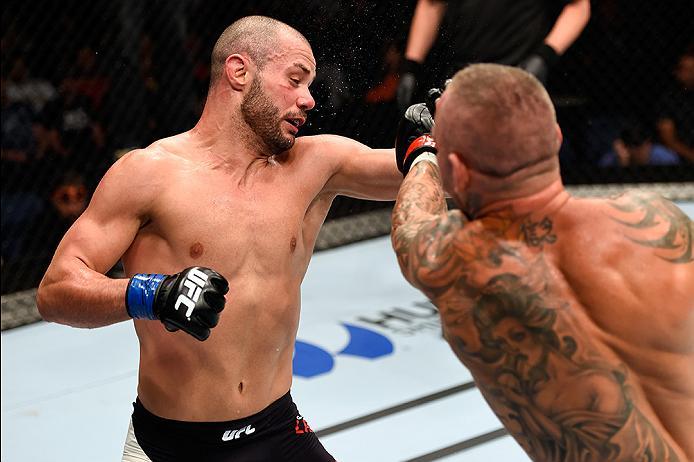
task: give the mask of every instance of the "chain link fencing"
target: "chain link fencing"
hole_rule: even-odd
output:
[[[416,1],[336,1],[296,0],[290,3],[275,1],[163,0],[7,1],[2,13],[2,294],[17,292],[20,301],[36,287],[62,235],[86,205],[101,176],[116,159],[133,148],[143,147],[155,140],[187,130],[194,125],[207,95],[210,49],[223,29],[237,18],[250,14],[264,14],[286,22],[304,33],[313,46],[319,70],[311,90],[317,104],[302,134],[333,133],[353,138],[373,147],[392,147],[399,115],[395,99],[398,71]],[[565,140],[560,155],[565,184],[576,185],[667,183],[691,196],[692,163],[662,166],[610,166],[600,162],[628,123],[636,120],[656,143],[660,102],[677,83],[674,74],[692,38],[694,6],[691,1],[647,2],[603,0],[593,2],[591,22],[552,72],[547,87],[554,100]],[[317,243],[317,250],[388,233],[391,202],[376,202],[337,197]],[[431,60],[441,59],[446,40],[437,41]],[[6,298],[3,294],[3,329],[5,325]]]

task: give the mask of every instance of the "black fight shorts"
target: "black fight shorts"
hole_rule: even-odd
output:
[[[137,443],[152,462],[258,462],[269,461],[334,462],[334,458],[326,451],[306,421],[299,413],[289,392],[257,414],[241,419],[224,422],[185,422],[161,418],[147,411],[138,399],[134,404],[134,411],[132,415],[132,426]]]

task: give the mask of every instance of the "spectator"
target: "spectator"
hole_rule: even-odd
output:
[[[620,135],[613,143],[613,149],[603,155],[599,162],[600,167],[616,166],[627,167],[649,165],[671,165],[678,164],[680,160],[677,154],[664,146],[652,142],[652,138],[648,132],[640,123],[634,122],[628,122],[621,131]]]
[[[35,113],[28,101],[21,99],[10,99],[8,92],[9,86],[3,77],[1,86],[2,90],[2,151],[3,171],[6,162],[26,165],[32,158],[36,152],[37,144],[34,130],[34,126],[36,119]]]
[[[22,100],[10,101],[6,93],[7,86],[4,78],[1,85],[2,93],[1,129],[2,137],[1,159],[2,163],[2,194],[1,198],[2,226],[2,254],[3,262],[10,262],[21,255],[21,241],[29,223],[42,211],[43,205],[37,189],[37,181],[26,181],[27,178],[35,178],[34,171],[37,160],[37,148],[38,144],[36,136],[35,116],[30,104]]]
[[[195,31],[188,31],[185,42],[185,48],[192,66],[192,73],[194,85],[194,93],[195,97],[194,110],[197,117],[201,115],[208,89],[210,77],[210,67],[208,61],[208,50],[205,48],[202,37]]]
[[[89,97],[81,93],[77,87],[69,83],[60,86],[60,97],[54,102],[47,106],[41,118],[41,130],[45,139],[44,147],[47,157],[55,163],[54,168],[61,170],[76,169],[91,178],[98,178],[110,160],[104,155],[105,135],[100,119]]]
[[[419,0],[415,10],[408,39],[398,92],[398,104],[403,110],[412,103],[418,80],[422,78],[425,60],[437,37],[441,24],[448,35],[447,54],[452,50],[443,60],[450,64],[449,69],[442,69],[443,77],[450,76],[460,68],[475,62],[489,62],[519,66],[532,73],[545,83],[550,69],[582,32],[590,16],[590,0],[569,0],[561,2],[564,6],[558,14],[544,0],[469,0],[454,2],[439,0]]]
[[[144,80],[140,76],[137,66],[124,55],[112,60],[112,70],[109,90],[103,101],[103,111],[99,111],[100,116],[99,120],[103,122],[103,127],[107,135],[104,141],[108,149],[117,152],[123,150],[128,151],[134,148],[146,146],[154,140],[150,132],[149,117],[150,110],[147,104],[147,93]],[[132,108],[138,106],[138,111]]]
[[[185,46],[185,16],[186,2],[157,1],[144,2],[151,48],[149,56],[152,64],[150,70],[156,84],[156,105],[149,108],[156,116],[155,138],[162,138],[191,128],[196,122],[196,101],[194,85],[193,66]]]
[[[662,97],[658,110],[658,117],[657,128],[659,137],[663,144],[675,152],[682,158],[690,162],[694,162],[694,43],[692,43],[679,58],[675,70],[676,86]]]
[[[7,99],[11,102],[23,101],[30,104],[35,114],[39,114],[47,103],[57,98],[58,94],[57,90],[50,81],[32,76],[25,60],[23,56],[16,56],[12,61],[6,84]]]
[[[381,71],[372,78],[373,86],[366,91],[362,101],[354,105],[353,113],[359,120],[378,120],[379,124],[363,125],[359,131],[360,141],[373,146],[389,146],[390,139],[384,140],[383,133],[396,133],[397,125],[401,115],[396,103],[396,94],[399,80],[398,69],[401,58],[400,49],[394,41],[383,43],[383,57],[378,61],[382,63]]]
[[[7,289],[14,291],[37,286],[50,261],[62,237],[75,220],[86,208],[88,201],[87,189],[83,177],[75,171],[71,171],[62,175],[49,193],[46,206],[40,214],[36,215],[26,228],[33,231],[19,234],[15,245],[16,257],[3,262],[3,292]]]
[[[50,194],[49,201],[49,206],[44,214],[37,220],[36,229],[41,231],[34,238],[35,242],[33,248],[41,248],[40,257],[43,263],[42,267],[44,272],[56,248],[63,236],[71,225],[82,213],[86,209],[89,197],[85,178],[79,173],[73,170],[69,170],[60,177]]]
[[[164,109],[156,102],[161,100],[159,93],[160,87],[160,83],[156,74],[154,62],[154,47],[152,39],[149,35],[145,34],[140,37],[138,52],[138,60],[139,78],[143,85],[144,93],[143,105],[147,115],[147,129],[153,141],[155,138],[155,134],[162,130],[159,126]]]
[[[401,56],[395,43],[391,42],[385,45],[385,51],[383,59],[383,71],[379,83],[370,89],[365,96],[365,102],[371,104],[395,101],[399,78],[398,73],[398,67],[401,60]]]
[[[110,83],[109,79],[104,73],[97,60],[97,52],[89,46],[83,46],[77,50],[74,62],[62,82],[62,87],[70,92],[77,95],[87,97],[93,109],[98,111],[101,107],[102,101],[109,89]]]

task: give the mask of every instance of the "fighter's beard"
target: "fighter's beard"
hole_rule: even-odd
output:
[[[295,139],[293,136],[288,136],[282,133],[280,111],[270,100],[265,94],[262,89],[260,76],[259,76],[252,81],[248,94],[244,98],[241,105],[241,112],[245,122],[250,127],[264,147],[268,149],[268,157],[280,154],[288,150],[293,146]]]

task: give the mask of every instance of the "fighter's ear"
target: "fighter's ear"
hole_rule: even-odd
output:
[[[468,187],[470,179],[470,174],[468,168],[465,164],[461,155],[457,152],[448,153],[448,160],[450,164],[451,171],[453,182],[453,193],[458,197],[464,193]]]
[[[562,146],[561,145],[563,141],[563,134],[559,125],[560,124],[555,124],[556,133],[557,133],[558,146]]]
[[[245,86],[251,79],[250,73],[252,65],[250,61],[247,57],[240,54],[232,54],[227,57],[225,61],[225,65],[224,69],[226,78],[234,90],[242,91]]]

